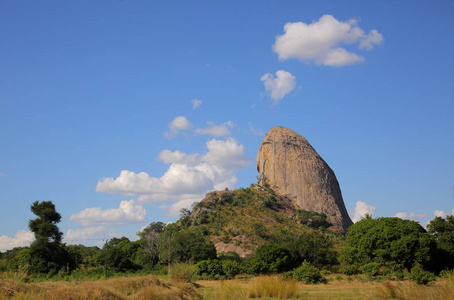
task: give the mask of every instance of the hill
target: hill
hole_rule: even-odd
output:
[[[288,198],[276,194],[272,189],[258,185],[251,185],[250,187],[231,191],[227,190],[209,192],[202,201],[195,204],[191,213],[187,212],[178,222],[183,228],[189,228],[209,238],[214,243],[218,253],[226,253],[232,251],[243,257],[251,256],[256,248],[266,243],[287,244],[302,234],[320,230],[329,234],[341,234],[341,230],[333,226],[329,227],[325,214],[297,209]]]

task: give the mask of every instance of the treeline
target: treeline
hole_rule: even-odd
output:
[[[202,227],[187,226],[188,212],[185,212],[179,222],[166,225],[161,222],[154,222],[138,233],[139,240],[132,241],[125,237],[109,239],[102,247],[88,247],[81,245],[67,245],[61,241],[62,234],[56,225],[62,218],[51,201],[33,203],[31,210],[38,218],[30,220],[29,227],[34,232],[36,239],[29,247],[18,247],[0,254],[0,271],[18,271],[25,272],[33,276],[58,277],[79,276],[100,277],[126,273],[165,273],[170,265],[183,262],[195,263],[195,273],[199,278],[214,279],[232,278],[239,274],[264,274],[283,273],[288,277],[312,283],[323,282],[325,273],[343,273],[347,275],[363,274],[369,277],[386,276],[398,279],[409,277],[420,283],[430,282],[438,273],[454,269],[454,216],[436,217],[424,228],[417,222],[393,217],[373,219],[370,215],[351,226],[345,237],[337,235],[325,227],[310,228],[305,232],[279,244],[267,243],[257,248],[252,257],[242,258],[235,252],[217,254],[215,247]]]

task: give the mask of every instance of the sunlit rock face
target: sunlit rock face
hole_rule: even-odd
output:
[[[327,215],[327,221],[332,225],[341,228],[343,232],[346,232],[348,227],[353,224],[348,214],[344,204],[339,184],[333,171],[314,149],[305,138],[290,129],[282,127],[273,127],[265,136],[257,155],[257,167],[262,185],[267,185],[274,190],[277,194],[288,197],[297,208],[312,211],[324,213]]]

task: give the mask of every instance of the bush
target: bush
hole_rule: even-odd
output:
[[[196,264],[194,273],[198,276],[205,279],[221,279],[226,278],[231,279],[242,272],[243,268],[240,263],[232,260],[226,260],[222,261],[218,260],[205,260]]]
[[[424,270],[420,267],[416,266],[411,269],[410,279],[420,285],[425,285],[433,281],[436,279],[433,273]]]
[[[242,273],[243,269],[241,265],[241,264],[236,261],[230,260],[225,260],[223,261],[222,262],[222,270],[225,275],[226,278],[231,279],[235,277],[237,275],[241,273]]]
[[[297,281],[302,281],[308,284],[312,284],[323,283],[327,280],[323,277],[318,269],[311,265],[307,262],[303,262],[303,264],[298,268],[292,271],[288,272],[284,274],[284,277],[288,278],[290,277]]]
[[[342,273],[349,276],[358,274],[358,270],[356,266],[352,265],[347,265],[345,266],[339,270],[340,272],[341,273]]]
[[[361,272],[365,275],[369,277],[375,276],[379,275],[380,264],[378,263],[369,263],[360,267]]]

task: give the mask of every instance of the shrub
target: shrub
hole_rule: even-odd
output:
[[[424,270],[420,267],[416,266],[411,269],[410,279],[420,285],[425,285],[433,281],[436,279],[433,273]]]
[[[340,272],[341,273],[342,273],[349,276],[358,274],[358,270],[356,266],[352,265],[347,265],[345,266],[339,270]]]
[[[195,265],[194,270],[195,275],[199,276],[206,279],[218,279],[223,275],[224,275],[223,269],[221,261],[217,260],[204,260],[199,262]]]
[[[236,261],[230,260],[225,260],[223,261],[222,262],[222,270],[226,277],[226,278],[231,279],[235,277],[237,275],[241,273],[242,273],[243,269],[241,265],[241,264]]]
[[[375,276],[379,274],[380,264],[378,263],[369,263],[360,267],[361,272],[365,275],[369,277]]]
[[[307,262],[303,262],[303,264],[298,268],[290,272],[288,272],[283,276],[288,277],[290,277],[297,281],[303,281],[308,284],[312,284],[323,283],[327,280],[323,277],[318,269],[311,265]]]

